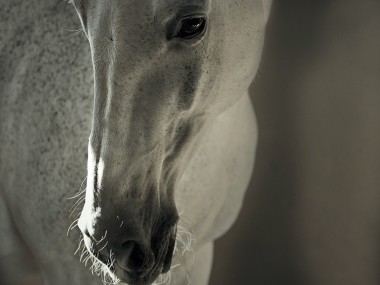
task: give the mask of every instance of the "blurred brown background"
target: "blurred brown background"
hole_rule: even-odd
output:
[[[329,285],[380,285],[380,0],[332,0],[328,1],[288,0],[275,0],[268,28],[268,39],[261,71],[252,88],[252,96],[259,121],[260,135],[255,171],[240,218],[232,230],[217,243],[215,259],[211,285],[274,285],[278,284]]]

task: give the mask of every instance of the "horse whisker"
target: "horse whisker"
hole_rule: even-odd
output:
[[[69,217],[70,219],[71,217],[76,209],[77,209],[78,206],[85,201],[85,197],[82,197],[81,199],[77,201],[71,210],[71,213]]]
[[[83,241],[84,241],[83,237],[80,241],[78,246],[75,252],[74,253],[75,256],[79,251],[81,247]]]
[[[73,221],[70,225],[67,231],[67,236],[69,236],[69,232],[77,226],[77,223],[79,219],[77,219]]]
[[[84,183],[87,179],[87,175],[82,182],[79,188],[79,192],[72,197],[67,198],[68,200],[73,199],[74,199],[82,194],[86,189],[82,190],[81,190]]]
[[[99,248],[99,253],[101,251],[108,245],[108,241],[107,241],[104,246],[100,249]]]

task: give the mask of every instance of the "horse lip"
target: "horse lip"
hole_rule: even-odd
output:
[[[145,275],[139,276],[133,275],[129,272],[125,270],[123,270],[117,263],[116,265],[117,268],[114,268],[114,272],[115,274],[120,280],[121,281],[130,285],[151,285],[158,276],[158,272],[154,273],[151,272]]]

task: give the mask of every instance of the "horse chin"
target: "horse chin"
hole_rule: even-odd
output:
[[[132,285],[148,285],[155,284],[154,282],[159,278],[160,274],[164,274],[163,269],[163,265],[158,266],[159,269],[152,271],[145,275],[141,276],[134,276],[132,275],[128,272],[122,269],[117,265],[113,268],[113,273],[118,280],[127,284]]]
[[[121,282],[131,285],[151,285],[158,278],[159,274],[157,271],[155,274],[149,274],[142,277],[134,276],[132,276],[127,272],[121,269],[121,268],[117,266],[115,267],[115,271],[114,273]]]

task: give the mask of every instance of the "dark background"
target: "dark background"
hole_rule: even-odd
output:
[[[329,285],[380,285],[380,55],[380,0],[345,0],[337,1],[277,0],[274,4],[268,27],[268,37],[264,58],[259,75],[250,89],[258,119],[260,133],[255,170],[240,218],[230,232],[216,243],[215,258],[211,285],[274,285],[278,284]]]

